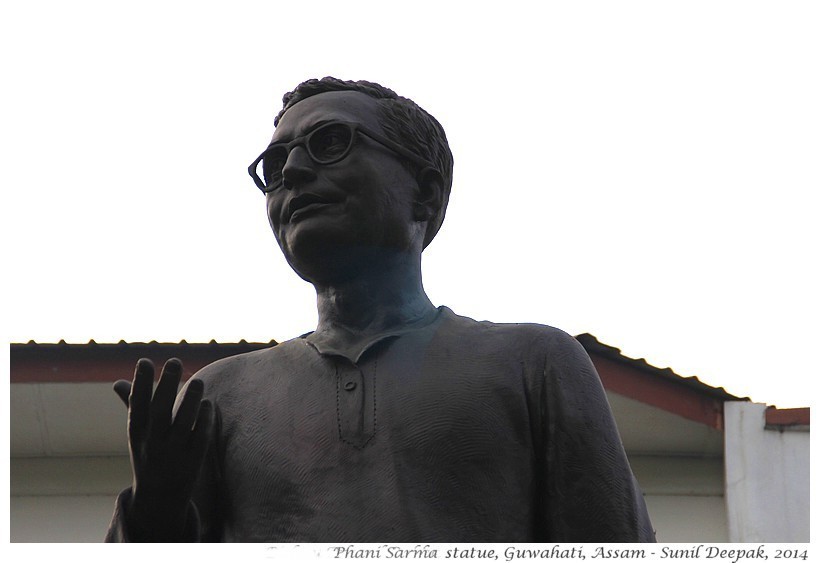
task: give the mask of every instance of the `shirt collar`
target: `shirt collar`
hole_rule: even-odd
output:
[[[378,333],[351,346],[342,348],[338,348],[327,342],[317,338],[312,331],[299,337],[316,350],[322,356],[340,356],[356,364],[366,352],[380,342],[431,327],[436,324],[442,318],[445,311],[450,311],[446,306],[439,306],[433,313],[422,318],[410,325]]]

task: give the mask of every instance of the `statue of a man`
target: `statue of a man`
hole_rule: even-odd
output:
[[[129,405],[129,435],[134,481],[120,496],[107,539],[114,541],[367,542],[635,542],[655,540],[644,502],[634,480],[597,374],[583,348],[568,334],[545,325],[478,322],[432,304],[422,286],[421,255],[442,224],[452,180],[452,158],[442,126],[416,104],[375,83],[327,79],[307,81],[285,96],[271,143],[248,170],[265,196],[270,225],[288,263],[317,293],[318,325],[315,331],[267,349],[223,359],[197,372],[174,403],[181,370],[178,360],[168,361],[152,397],[153,367],[146,359],[138,363],[133,383],[120,382],[114,387]],[[256,289],[270,291],[262,280]]]

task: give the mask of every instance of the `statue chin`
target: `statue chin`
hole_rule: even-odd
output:
[[[357,240],[353,237],[321,230],[305,230],[288,233],[284,241],[276,237],[280,247],[288,263],[297,275],[308,282],[323,284],[347,280],[374,271],[382,270],[388,265],[406,261],[410,257],[421,253],[421,247],[416,248],[405,240],[396,241],[395,244],[365,242]]]
[[[289,265],[299,277],[313,284],[326,284],[338,282],[350,279],[372,269],[378,269],[385,256],[396,253],[373,247],[354,245],[331,244],[319,246],[308,244],[301,244],[282,250]]]

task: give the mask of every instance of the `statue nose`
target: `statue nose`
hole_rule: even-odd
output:
[[[290,151],[285,165],[282,170],[283,186],[287,189],[291,189],[296,185],[315,179],[316,175],[315,164],[310,157],[306,149],[301,146],[296,146]]]

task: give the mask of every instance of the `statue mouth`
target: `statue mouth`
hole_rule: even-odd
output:
[[[284,222],[293,222],[336,203],[336,200],[313,193],[308,192],[295,197],[290,200],[286,206],[285,213]]]

